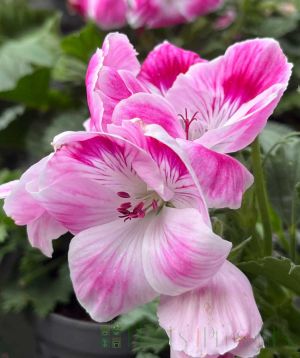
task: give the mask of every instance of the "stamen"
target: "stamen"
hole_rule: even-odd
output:
[[[126,192],[118,192],[117,195],[122,198],[130,198],[130,195]]]
[[[126,202],[126,203],[121,204],[120,208],[125,209],[127,209],[131,208],[132,204],[130,202]]]
[[[157,200],[153,200],[152,203],[152,207],[155,211],[156,210],[158,209],[158,205]]]
[[[185,116],[181,115],[183,114],[178,114],[178,116],[182,119],[184,126],[186,137],[187,141],[189,138],[189,131],[190,127],[193,122],[198,120],[196,116],[197,116],[199,112],[195,112],[191,119],[188,118],[188,111],[186,107],[185,110]]]

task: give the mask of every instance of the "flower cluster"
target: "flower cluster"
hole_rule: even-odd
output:
[[[134,28],[159,28],[189,22],[195,20],[198,16],[206,14],[218,8],[221,4],[223,0],[68,0],[71,7],[85,17],[94,20],[102,29],[115,29],[123,26],[127,23]]]
[[[27,225],[29,242],[50,257],[52,253],[52,241],[68,231],[75,235],[70,244],[69,261],[71,277],[77,298],[95,321],[104,322],[160,296],[158,312],[159,322],[169,336],[173,357],[251,357],[257,354],[264,344],[260,335],[262,322],[249,281],[240,270],[227,260],[232,244],[213,233],[208,208],[240,208],[243,193],[253,184],[253,177],[246,168],[229,154],[241,150],[251,143],[264,127],[286,88],[291,72],[291,67],[277,42],[271,39],[254,39],[231,46],[224,55],[211,61],[200,58],[196,53],[184,50],[166,42],[155,48],[141,65],[136,52],[126,36],[118,33],[111,33],[105,39],[102,47],[92,57],[87,71],[86,82],[90,119],[85,122],[85,131],[60,133],[53,141],[54,152],[30,168],[20,179],[0,187],[0,196],[5,197],[4,210],[19,225]]]

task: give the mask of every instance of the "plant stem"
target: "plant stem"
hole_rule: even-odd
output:
[[[262,164],[259,140],[260,139],[256,138],[252,145],[252,159],[253,169],[255,180],[255,191],[264,231],[264,252],[266,256],[272,256],[272,229],[270,215],[269,211],[268,200]]]
[[[290,254],[291,258],[294,263],[296,262],[297,240],[296,242],[296,220],[295,215],[296,207],[295,192],[294,195],[292,202],[292,211],[291,218],[290,235]]]

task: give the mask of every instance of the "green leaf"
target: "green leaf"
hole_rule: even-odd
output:
[[[270,36],[271,33],[273,38],[277,38],[281,37],[291,32],[295,29],[297,28],[298,20],[298,16],[282,17],[274,17],[276,16],[272,17],[264,18],[260,25],[257,25],[257,27],[253,29],[252,33],[258,36]]]
[[[267,126],[265,128],[261,134],[260,137],[260,144],[264,151],[264,152],[268,152],[275,144],[281,142],[283,138],[291,132],[291,128],[285,125],[280,124],[275,122],[268,122]]]
[[[152,324],[148,324],[138,330],[134,337],[133,344],[133,353],[152,353],[157,354],[164,350],[169,345],[169,341],[167,336],[164,330],[157,326]]]
[[[159,358],[159,356],[155,354],[149,353],[138,353],[136,356],[136,358]]]
[[[157,322],[157,314],[156,316],[157,308],[157,303],[158,302],[154,301],[139,307],[133,310],[126,314],[124,314],[118,318],[117,323],[122,331],[125,331],[145,321],[152,322],[156,324]]]
[[[271,281],[275,282],[289,289],[296,294],[300,295],[300,265],[295,265],[292,261],[287,258],[266,257],[261,259],[245,262],[238,264],[239,268],[243,271],[250,274],[257,276],[262,276],[266,278]]]
[[[1,113],[0,118],[0,130],[1,130],[5,129],[8,125],[24,113],[25,109],[24,106],[18,105],[13,107],[8,108]]]
[[[59,58],[53,71],[53,78],[58,81],[63,82],[72,82],[76,84],[84,84],[85,77],[86,71],[86,65],[82,61],[68,55],[64,55]]]
[[[300,181],[300,139],[296,138],[293,138],[279,145],[268,157],[265,164],[265,168],[267,176],[267,186],[271,203],[273,207],[281,218],[286,226],[296,225],[300,223],[300,216],[298,214],[300,210],[300,201],[297,195],[296,188],[297,183]]]
[[[0,48],[0,92],[6,92],[14,89],[21,78],[33,74],[38,67],[42,67],[51,68],[54,64],[58,57],[59,51],[59,43],[57,33],[58,18],[56,15],[55,17],[48,19],[42,27],[24,35],[17,39],[13,39],[5,42]]]
[[[104,34],[99,30],[95,24],[89,23],[80,31],[72,34],[64,38],[61,43],[61,46],[65,54],[76,58],[80,60],[86,65],[91,56],[96,50],[99,47],[101,47],[104,36]]]
[[[44,22],[46,18],[51,16],[51,13],[49,11],[40,9],[34,9],[28,6],[28,0],[1,0],[0,23],[0,43],[5,41],[9,38],[16,37],[20,34],[24,34],[25,32],[39,26]]]

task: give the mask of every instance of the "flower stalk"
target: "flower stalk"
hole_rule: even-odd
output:
[[[272,228],[269,209],[268,202],[268,198],[266,188],[264,175],[262,167],[262,163],[260,146],[258,137],[252,144],[252,159],[253,169],[255,180],[255,189],[257,201],[261,217],[263,227],[264,231],[264,251],[266,256],[272,256]]]

